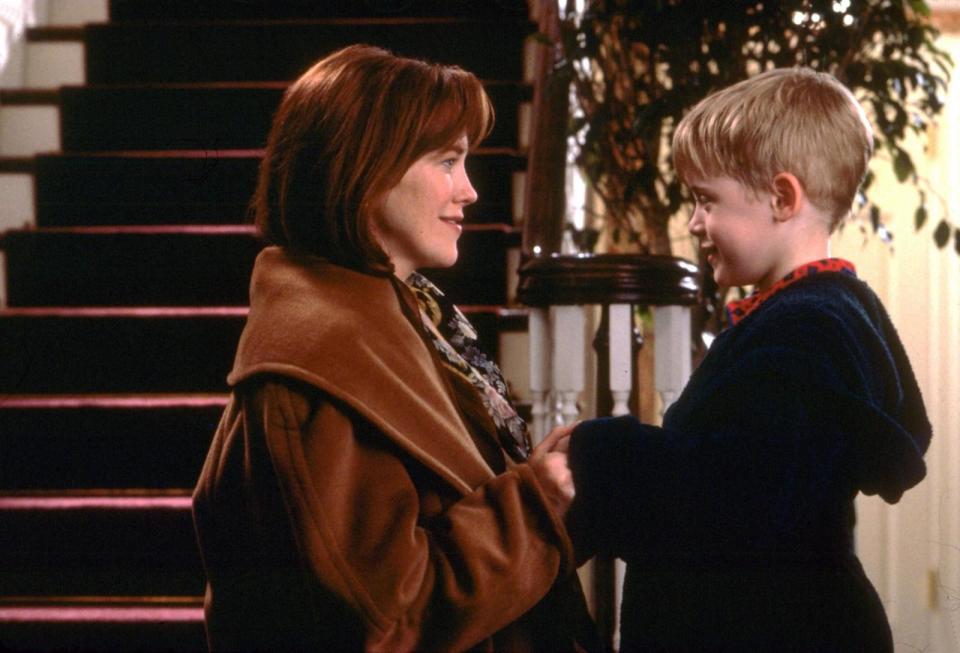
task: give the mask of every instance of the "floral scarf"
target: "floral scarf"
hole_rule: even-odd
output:
[[[531,447],[526,424],[518,414],[510,399],[507,385],[498,366],[479,349],[475,329],[457,307],[449,301],[439,289],[423,275],[414,271],[406,281],[418,300],[422,321],[426,332],[447,368],[454,373],[468,380],[478,392],[484,406],[495,424],[500,445],[516,461],[523,461],[530,455]]]

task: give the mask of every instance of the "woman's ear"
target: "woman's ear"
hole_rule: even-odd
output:
[[[782,222],[787,221],[799,213],[805,198],[805,191],[796,176],[788,172],[780,172],[773,179],[771,199],[774,220]]]

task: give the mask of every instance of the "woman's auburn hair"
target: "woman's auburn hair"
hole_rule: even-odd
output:
[[[260,237],[294,253],[320,256],[343,266],[366,271],[390,272],[393,266],[377,241],[372,227],[388,192],[397,185],[409,167],[425,153],[452,146],[464,135],[472,149],[491,131],[495,112],[480,80],[460,68],[396,56],[381,48],[356,44],[335,52],[316,63],[288,88],[274,117],[251,206]]]
[[[673,137],[673,162],[679,176],[686,184],[714,176],[728,176],[757,193],[770,190],[774,177],[781,172],[790,172],[798,178],[812,203],[831,218],[830,229],[835,228],[849,212],[873,152],[872,129],[863,109],[849,90],[831,75],[804,67],[771,69],[714,93],[699,102],[679,123]]]

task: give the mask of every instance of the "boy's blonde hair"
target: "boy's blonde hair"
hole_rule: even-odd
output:
[[[800,67],[775,69],[762,73],[717,92],[700,101],[678,124],[673,139],[673,161],[681,180],[688,184],[707,177],[726,176],[734,179],[756,193],[769,191],[774,177],[780,172],[790,172],[798,178],[813,205],[831,217],[831,232],[848,214],[873,150],[872,128],[863,110],[850,91],[831,75]]]

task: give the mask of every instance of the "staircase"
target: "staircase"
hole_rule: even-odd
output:
[[[429,273],[467,311],[494,355],[503,339],[526,329],[524,313],[511,307],[513,264],[520,241],[522,175],[526,167],[524,124],[532,91],[524,76],[524,50],[533,29],[524,0],[253,0],[111,0],[109,21],[71,30],[33,29],[29,38],[82,41],[86,65],[86,84],[20,91],[21,100],[52,104],[59,110],[60,150],[0,161],[0,172],[33,173],[36,224],[0,234],[7,272],[6,307],[0,310],[0,650],[197,650],[205,647],[202,619],[203,571],[194,541],[189,497],[227,395],[225,380],[246,315],[248,280],[259,245],[245,215],[271,116],[288,82],[326,53],[355,41],[381,45],[401,54],[461,65],[482,78],[498,112],[496,130],[467,164],[481,200],[469,210],[457,268]],[[526,361],[503,359],[508,377]]]

